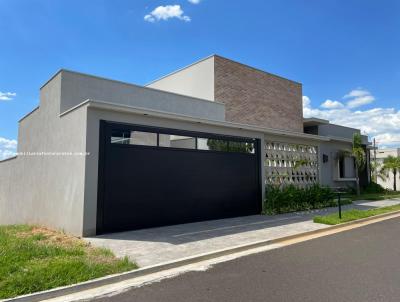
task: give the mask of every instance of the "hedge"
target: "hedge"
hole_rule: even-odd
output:
[[[292,185],[281,187],[269,185],[266,189],[266,198],[264,206],[264,213],[271,214],[287,213],[289,212],[300,211],[323,208],[337,205],[337,203],[334,199],[335,195],[331,189],[327,187],[323,187],[318,184],[313,185],[305,188],[299,188]]]

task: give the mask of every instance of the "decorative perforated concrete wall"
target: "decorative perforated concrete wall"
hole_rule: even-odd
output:
[[[318,150],[317,146],[288,143],[274,142],[265,141],[265,149],[266,153],[264,167],[265,167],[266,185],[270,184],[283,186],[292,184],[298,187],[305,187],[316,183],[319,181],[318,164]]]

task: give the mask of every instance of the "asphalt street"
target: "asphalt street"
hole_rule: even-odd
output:
[[[219,264],[204,272],[190,272],[177,277],[131,290],[116,296],[94,300],[97,302],[144,302],[161,301],[165,302],[212,301],[281,301],[316,301],[320,302],[339,301],[353,302],[364,301],[400,301],[400,218],[395,218],[348,231],[245,257]]]

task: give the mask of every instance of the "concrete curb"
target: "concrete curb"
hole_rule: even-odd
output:
[[[259,241],[249,244],[241,245],[230,248],[215,251],[181,259],[175,261],[167,262],[152,266],[146,267],[123,273],[107,276],[73,285],[66,286],[13,298],[0,301],[7,302],[36,302],[71,294],[81,291],[95,288],[150,274],[194,263],[248,250],[274,244],[280,243],[284,241],[296,239],[306,236],[314,235],[333,230],[345,228],[351,225],[363,224],[365,222],[376,220],[383,218],[400,214],[400,210],[393,212],[378,215],[341,224],[331,226],[320,229],[268,240]]]

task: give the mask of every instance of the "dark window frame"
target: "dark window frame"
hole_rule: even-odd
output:
[[[248,155],[255,155],[256,146],[257,138],[249,138],[226,135],[222,135],[200,132],[184,130],[165,128],[159,127],[138,125],[119,123],[108,123],[113,126],[111,132],[116,131],[137,131],[157,134],[157,145],[155,146],[144,145],[128,144],[111,143],[111,139],[109,142],[112,146],[126,148],[154,148],[174,150],[182,150],[200,152],[218,152],[239,154]],[[176,147],[160,146],[160,134],[182,136],[191,137],[195,138],[195,148],[180,148]],[[214,150],[198,149],[198,138],[207,139],[212,139],[226,141],[227,143],[227,151],[219,150]],[[237,142],[248,143],[252,144],[253,148],[253,152],[247,153],[249,152],[231,151],[229,149],[229,142]]]

